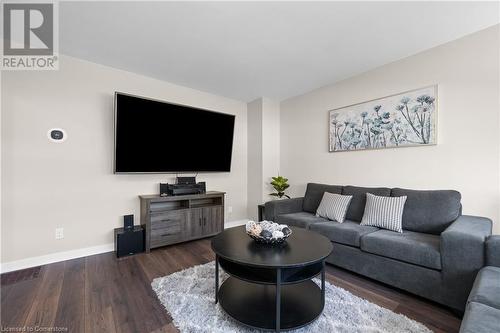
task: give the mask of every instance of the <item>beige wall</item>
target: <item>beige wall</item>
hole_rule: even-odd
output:
[[[292,192],[295,196],[303,196],[306,183],[311,181],[338,184],[350,184],[372,186],[396,186],[420,189],[458,189],[463,195],[464,214],[475,214],[489,217],[494,220],[494,231],[500,234],[499,208],[500,134],[499,105],[499,25],[346,80],[331,86],[324,87],[303,95],[286,100],[281,103],[281,172],[290,179]],[[426,86],[438,83],[438,146],[365,151],[328,153],[328,110]]]
[[[2,231],[2,263],[31,257],[112,243],[112,229],[121,225],[121,215],[134,213],[138,223],[139,215],[139,194],[158,193],[158,182],[173,182],[173,175],[116,175],[112,174],[113,150],[113,94],[115,90],[235,114],[236,119],[232,166],[230,173],[199,174],[198,180],[207,182],[208,189],[227,191],[226,206],[234,208],[232,214],[226,213],[226,221],[244,219],[247,215],[247,128],[246,103],[183,87],[69,57],[62,57],[59,71],[5,72],[2,76]],[[63,127],[68,133],[68,141],[58,144],[48,142],[47,131],[54,127]],[[55,227],[64,227],[65,239],[55,240]],[[168,143],[164,151],[168,154]]]
[[[248,103],[247,110],[248,149],[248,176],[247,180],[248,186],[248,193],[247,197],[248,201],[247,214],[248,218],[255,220],[257,219],[257,205],[261,204],[262,191],[263,189],[262,183],[263,171],[262,166],[263,162],[262,149],[262,114],[263,100],[260,98]]]
[[[277,176],[280,170],[280,103],[264,97],[263,102],[262,140],[263,144],[262,150],[263,160],[263,173],[262,177],[263,191],[261,197],[263,202],[276,199],[268,194],[275,192],[274,188],[269,184],[272,181],[271,177]]]
[[[260,98],[248,103],[248,200],[248,218],[257,220],[257,206],[264,202],[274,199],[269,193],[275,192],[270,183],[271,177],[276,175],[279,171],[280,141],[279,129],[280,109],[279,102],[266,98]]]

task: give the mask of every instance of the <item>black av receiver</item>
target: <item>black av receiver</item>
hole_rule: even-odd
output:
[[[160,195],[163,196],[190,195],[191,194],[202,194],[206,192],[206,182],[197,182],[199,183],[183,184],[176,184],[160,183]]]

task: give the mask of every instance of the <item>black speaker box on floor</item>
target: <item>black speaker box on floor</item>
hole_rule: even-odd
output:
[[[119,228],[115,229],[115,251],[117,257],[121,257],[135,254],[139,253],[144,252],[145,246],[145,234],[144,230],[142,226],[135,226],[132,230],[128,231],[123,228]]]

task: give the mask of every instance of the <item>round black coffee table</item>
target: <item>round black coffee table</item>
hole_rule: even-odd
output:
[[[325,295],[325,260],[332,251],[332,244],[326,237],[300,228],[292,228],[293,233],[283,244],[277,245],[258,244],[246,234],[244,226],[227,229],[212,239],[212,248],[216,255],[215,302],[219,302],[226,313],[239,322],[253,328],[277,331],[294,329],[307,325],[316,319],[323,311]],[[219,266],[231,276],[222,283],[219,290]],[[310,279],[321,274],[321,289]]]

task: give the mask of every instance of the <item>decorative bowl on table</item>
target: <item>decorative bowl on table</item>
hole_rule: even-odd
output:
[[[280,224],[269,221],[263,221],[259,222],[251,221],[246,222],[246,233],[255,241],[259,243],[270,244],[278,244],[282,243],[292,234],[292,230],[288,226],[284,224]]]

